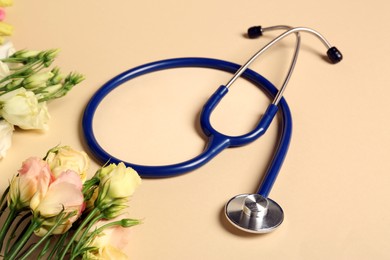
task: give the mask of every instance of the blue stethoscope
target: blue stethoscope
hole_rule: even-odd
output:
[[[256,53],[242,66],[226,61],[207,58],[178,58],[159,61],[150,63],[131,69],[120,74],[110,80],[97,91],[86,106],[82,121],[83,130],[86,142],[94,156],[104,164],[109,161],[115,163],[124,162],[126,166],[134,168],[142,177],[151,178],[156,178],[176,176],[196,169],[205,164],[226,148],[242,146],[254,141],[265,133],[278,111],[280,111],[281,121],[279,140],[275,148],[274,155],[265,174],[257,193],[251,194],[240,194],[229,200],[225,207],[225,215],[232,224],[242,230],[253,233],[266,233],[272,231],[282,223],[284,214],[280,206],[268,196],[276,179],[288,150],[292,132],[292,120],[289,108],[282,95],[291,76],[296,63],[300,46],[300,32],[307,32],[319,38],[328,49],[327,55],[332,63],[337,63],[342,60],[342,54],[334,47],[319,33],[312,29],[303,27],[277,26],[263,28],[259,26],[248,28],[248,38],[257,38],[267,31],[281,29],[285,31],[262,48]],[[206,147],[201,154],[190,160],[176,164],[160,166],[151,166],[139,165],[124,161],[110,154],[101,147],[95,137],[92,125],[95,112],[102,100],[114,89],[125,82],[145,74],[162,70],[182,67],[198,67],[216,69],[235,74],[226,85],[222,85],[217,90],[208,100],[201,111],[200,120],[201,127],[208,140]],[[210,121],[211,114],[220,101],[228,92],[230,87],[240,76],[251,82],[273,98],[273,102],[269,105],[256,127],[248,133],[240,136],[229,136],[221,133],[214,129]],[[289,70],[283,84],[279,90],[265,78],[248,68],[251,63],[272,46],[290,34],[296,34],[296,43],[295,50]]]

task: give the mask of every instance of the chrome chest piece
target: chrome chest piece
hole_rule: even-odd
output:
[[[236,196],[229,200],[225,207],[225,214],[228,220],[236,227],[244,231],[252,233],[267,233],[272,231],[278,227],[283,222],[284,216],[282,208],[275,202],[258,194],[242,194]]]

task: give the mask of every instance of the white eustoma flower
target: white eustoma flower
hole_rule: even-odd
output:
[[[15,49],[12,42],[8,40],[1,45],[0,46],[0,59],[6,58],[10,56],[14,53],[15,53]]]
[[[31,129],[48,130],[48,122],[50,118],[48,111],[47,106],[45,102],[39,103],[34,93],[23,88],[20,88],[4,94],[0,96],[0,116],[2,117],[10,123],[19,127],[23,129]]]
[[[12,140],[12,136],[14,129],[13,125],[4,120],[0,120],[0,158],[1,160],[4,156],[5,158],[6,153],[11,146]]]
[[[10,73],[9,67],[4,63],[5,62],[0,61],[0,79],[1,79],[9,75]]]
[[[8,58],[10,56],[15,52],[15,49],[13,47],[13,46],[12,42],[8,41],[7,40],[4,44],[0,45],[0,59]],[[5,62],[0,61],[0,79],[1,79],[9,75],[10,74],[10,70],[8,64],[4,63]]]

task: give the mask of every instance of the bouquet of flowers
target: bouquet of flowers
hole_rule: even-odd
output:
[[[128,201],[141,182],[139,175],[132,169],[127,167],[122,163],[105,165],[97,171],[91,179],[86,180],[87,172],[90,163],[88,157],[84,152],[75,150],[68,146],[63,146],[50,149],[44,158],[31,157],[24,161],[18,173],[11,179],[10,184],[0,199],[0,220],[5,222],[0,230],[0,251],[5,260],[18,259],[27,259],[33,255],[38,259],[97,259],[127,259],[126,255],[121,251],[118,245],[110,244],[112,238],[117,239],[124,238],[121,234],[126,228],[139,224],[139,220],[124,217],[128,206]]]
[[[48,122],[50,117],[47,106],[47,101],[62,97],[76,85],[81,82],[84,78],[80,73],[71,73],[66,76],[56,67],[49,69],[59,51],[57,49],[42,51],[31,51],[25,50],[15,51],[11,42],[2,37],[11,35],[12,31],[12,26],[2,21],[4,17],[4,11],[1,7],[12,5],[12,0],[0,0],[0,106],[0,159],[4,157],[11,144],[12,136],[15,125],[21,129],[27,129],[44,130],[48,129]]]

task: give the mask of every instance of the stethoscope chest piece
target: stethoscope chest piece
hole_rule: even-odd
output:
[[[242,194],[236,196],[229,200],[225,207],[225,214],[228,220],[236,227],[247,232],[256,233],[267,233],[272,231],[278,227],[283,222],[284,214],[282,209],[275,201],[258,194]]]

